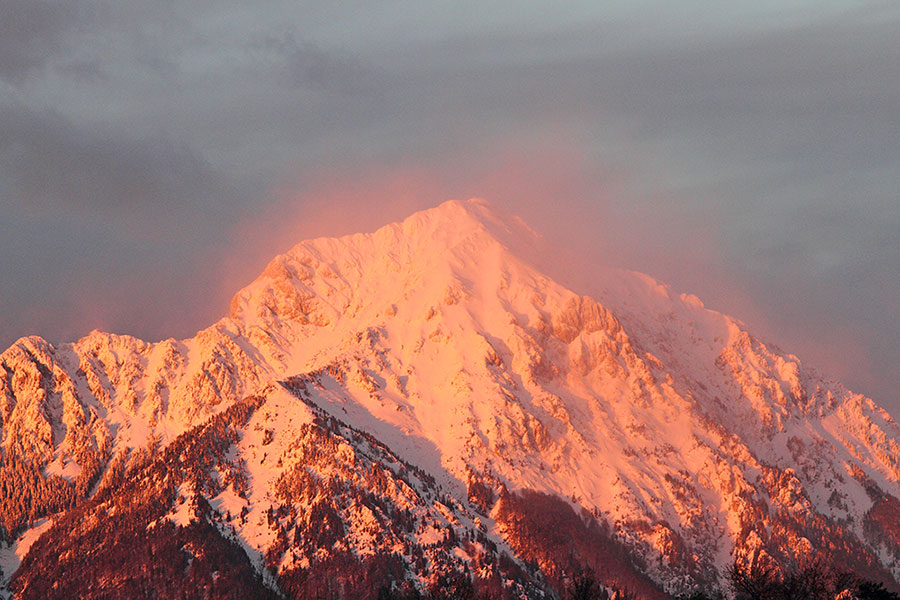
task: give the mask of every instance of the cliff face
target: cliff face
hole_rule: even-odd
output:
[[[64,539],[84,550],[99,530],[73,527],[117,506],[153,505],[126,518],[156,532],[180,550],[201,542],[223,560],[246,561],[246,586],[298,596],[337,577],[348,591],[376,579],[420,590],[454,573],[476,574],[479,586],[532,597],[564,582],[580,564],[600,572],[611,586],[641,588],[647,596],[689,589],[695,582],[714,583],[731,562],[787,562],[820,555],[889,582],[900,576],[900,535],[893,528],[900,510],[899,428],[886,412],[747,333],[742,324],[637,273],[619,272],[598,283],[596,298],[574,293],[535,265],[535,234],[520,222],[497,214],[482,201],[449,202],[369,234],[304,242],[273,260],[260,277],[235,295],[229,316],[188,340],[154,343],[99,332],[56,349],[39,338],[23,338],[0,356],[0,421],[4,462],[0,476],[5,575],[25,559],[12,587],[25,597],[54,572],[46,563]],[[578,541],[568,549],[540,526],[535,506]]]

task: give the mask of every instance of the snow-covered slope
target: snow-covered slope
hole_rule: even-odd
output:
[[[305,241],[273,260],[259,278],[234,296],[229,316],[189,340],[155,343],[95,332],[78,342],[54,348],[39,338],[24,338],[0,356],[0,422],[5,453],[40,473],[28,504],[4,494],[3,525],[10,540],[45,515],[59,515],[89,498],[118,456],[124,465],[133,448],[162,447],[244,398],[279,382],[288,387],[302,379],[304,404],[268,400],[268,420],[246,430],[230,451],[251,484],[244,495],[210,496],[214,508],[261,519],[296,450],[300,423],[309,421],[310,407],[374,438],[400,460],[435,479],[433,483],[460,506],[443,517],[522,554],[509,521],[502,516],[502,498],[527,490],[555,495],[609,527],[612,537],[639,554],[645,572],[668,591],[685,590],[697,581],[713,582],[732,561],[782,561],[819,552],[885,579],[900,577],[900,536],[882,525],[900,514],[900,428],[882,408],[803,367],[801,361],[751,336],[740,322],[706,308],[694,296],[674,296],[667,287],[638,272],[617,272],[596,283],[596,297],[587,297],[558,284],[542,266],[537,235],[519,220],[502,215],[483,201],[451,201],[369,234]],[[278,540],[271,530],[237,527],[235,533],[250,555],[263,556]],[[374,544],[356,518],[344,507],[354,553],[364,556]],[[473,484],[488,491],[489,502],[475,502]],[[301,555],[269,567],[278,574]]]

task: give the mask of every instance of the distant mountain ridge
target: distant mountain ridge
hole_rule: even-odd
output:
[[[896,586],[900,573],[900,427],[871,400],[823,379],[795,358],[751,336],[740,323],[637,272],[616,272],[598,282],[594,299],[569,290],[542,269],[536,232],[480,200],[451,201],[370,233],[305,241],[271,261],[259,278],[234,295],[229,316],[189,339],[154,343],[98,332],[58,348],[37,337],[22,338],[0,356],[0,521],[0,564],[17,597],[52,597],[68,579],[86,597],[127,597],[149,587],[171,598],[188,589],[223,597],[240,588],[244,596],[300,597],[327,589],[335,597],[375,597],[382,587],[398,594],[463,584],[504,597],[541,597],[558,592],[579,569],[591,568],[607,586],[655,598],[723,583],[722,574],[730,564],[792,564],[819,557]],[[153,570],[155,551],[183,557],[177,570]],[[125,567],[112,559],[131,545],[146,553]],[[104,530],[103,519],[118,520],[122,535]],[[81,565],[83,552],[101,557]],[[227,564],[234,578],[221,579]]]

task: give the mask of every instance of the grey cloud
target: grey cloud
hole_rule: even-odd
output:
[[[51,58],[63,50],[66,35],[86,18],[86,7],[78,0],[62,3],[39,0],[4,0],[0,5],[0,78],[15,84],[22,83],[31,73],[44,67]]]
[[[175,208],[182,204],[202,201],[215,181],[210,167],[192,151],[163,139],[132,138],[126,131],[76,125],[57,113],[46,110],[38,111],[19,106],[0,106],[0,182],[6,189],[9,196],[26,205],[37,208],[59,208],[77,211],[85,210],[133,211],[136,207],[147,213]]]
[[[108,75],[99,61],[95,60],[84,61],[76,60],[61,63],[58,68],[59,72],[77,81],[88,83],[99,83],[108,79]]]
[[[268,66],[276,73],[283,72],[290,85],[344,94],[362,93],[376,89],[378,74],[373,65],[367,64],[349,54],[327,49],[308,40],[299,41],[291,31],[278,35],[268,35],[249,44],[248,49],[271,57],[272,61]]]

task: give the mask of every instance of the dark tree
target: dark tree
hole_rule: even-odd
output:
[[[748,568],[740,567],[736,561],[728,570],[727,575],[731,588],[734,593],[735,600],[772,600],[778,596],[780,582],[777,571],[774,567],[755,563]]]
[[[608,595],[602,586],[599,584],[591,571],[585,571],[572,578],[571,582],[567,589],[569,600],[607,600]]]
[[[739,567],[736,563],[729,569],[728,576],[736,600],[833,600],[848,591],[856,600],[900,600],[900,596],[886,589],[883,584],[861,578],[847,571],[839,570],[829,563],[820,560],[816,560],[795,568],[778,569],[772,566]]]
[[[475,596],[475,590],[471,579],[463,573],[459,572],[451,572],[438,577],[436,581],[429,586],[427,598],[430,600],[474,600]]]
[[[864,580],[856,583],[855,590],[855,596],[860,600],[900,600],[900,595],[887,590],[882,583]]]

